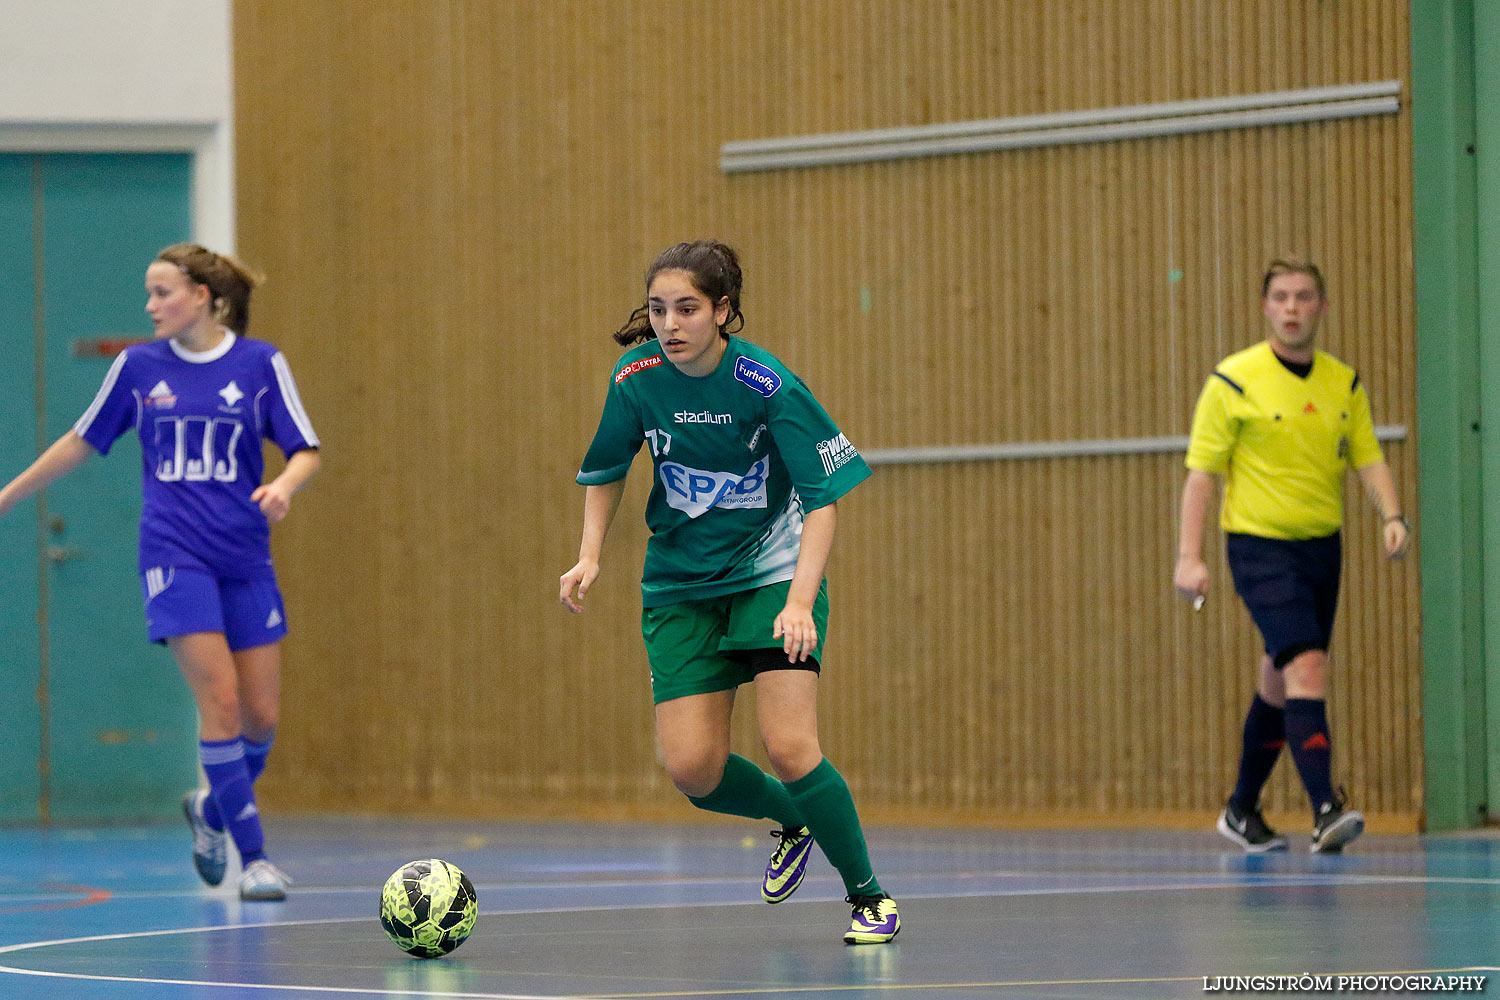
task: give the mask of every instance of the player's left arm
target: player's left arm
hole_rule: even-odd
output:
[[[812,612],[828,562],[836,526],[836,501],[808,512],[804,516],[799,555],[785,606],[774,622],[773,638],[781,638],[790,663],[804,661],[817,649],[818,635]]]
[[[275,443],[288,458],[282,473],[270,482],[259,485],[250,496],[251,502],[257,503],[269,522],[275,523],[287,517],[292,496],[317,472],[321,464],[319,439],[303,404],[289,365],[283,353],[276,349],[266,357],[264,375],[270,391],[263,436]]]
[[[285,518],[288,514],[292,496],[319,470],[321,464],[320,453],[316,448],[304,448],[291,455],[283,471],[275,479],[256,488],[250,496],[251,502],[257,503],[269,522],[276,523]]]
[[[1357,469],[1383,523],[1382,535],[1388,558],[1401,558],[1405,554],[1409,539],[1409,528],[1398,497],[1393,476],[1387,463],[1380,461]]]
[[[767,400],[767,424],[805,510],[798,559],[785,606],[773,624],[773,638],[781,639],[790,663],[804,661],[817,650],[818,636],[812,615],[831,550],[836,524],[836,502],[872,473],[868,465],[801,380],[788,372],[780,389]]]

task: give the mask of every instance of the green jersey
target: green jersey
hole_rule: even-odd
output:
[[[576,479],[582,485],[599,485],[623,479],[643,442],[649,442],[655,476],[645,515],[651,532],[642,578],[643,607],[721,596],[792,579],[798,558],[804,512],[830,505],[871,474],[868,466],[803,383],[772,354],[732,336],[717,370],[702,378],[686,375],[666,359],[655,339],[625,353],[614,369],[599,426]]]

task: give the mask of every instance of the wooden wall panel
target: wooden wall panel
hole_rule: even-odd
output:
[[[637,592],[646,475],[638,467],[584,617],[558,611],[555,580],[575,557],[583,491],[571,479],[594,427],[615,348],[608,335],[641,299],[641,272],[657,250],[684,237],[719,235],[745,255],[747,333],[802,373],[858,446],[873,448],[1184,434],[1200,385],[1218,358],[1263,336],[1257,276],[1272,254],[1302,252],[1325,264],[1334,301],[1323,344],[1364,373],[1379,422],[1414,427],[1409,114],[1112,143],[726,176],[716,166],[722,141],[1084,109],[1407,77],[1405,2],[1217,3],[1210,0],[698,3],[387,0],[376,7],[244,0],[235,9],[240,251],[273,276],[256,301],[256,331],[285,348],[326,445],[325,471],[276,538],[292,619],[282,736],[267,795],[286,805],[370,810],[686,812],[655,764]],[[1172,600],[1180,454],[884,467],[845,503],[830,578],[835,610],[822,706],[825,744],[871,813],[930,818],[1032,814],[1138,820],[1210,814],[1230,785],[1257,646],[1211,537],[1217,593],[1199,616]],[[1354,479],[1332,702],[1337,773],[1361,806],[1410,825],[1421,805],[1417,564],[1383,565]],[[1276,811],[1302,809],[1291,766],[1283,764],[1267,799]],[[1389,447],[1404,498],[1414,504],[1414,443]],[[747,691],[736,746],[758,756]]]

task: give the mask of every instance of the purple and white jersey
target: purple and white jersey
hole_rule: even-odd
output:
[[[191,352],[169,339],[130,347],[116,358],[91,406],[73,427],[77,434],[103,454],[126,432],[134,427],[142,445],[144,499],[140,530],[139,571],[154,567],[194,567],[225,578],[248,579],[270,575],[269,524],[250,494],[260,485],[263,472],[262,437],[275,442],[286,455],[320,446],[283,355],[272,345],[226,332],[223,342],[207,352]]]

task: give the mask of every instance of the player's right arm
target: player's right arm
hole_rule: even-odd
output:
[[[23,472],[0,490],[0,515],[4,515],[18,503],[41,491],[76,468],[93,454],[108,454],[112,442],[132,426],[137,415],[137,406],[129,386],[129,379],[121,375],[133,352],[127,349],[115,358],[92,404],[71,430],[57,440]]]
[[[581,613],[583,608],[581,603],[599,571],[599,562],[605,537],[616,514],[625,490],[625,478],[617,481],[586,486],[584,521],[578,562],[560,578],[559,600],[570,612]]]
[[[4,515],[18,503],[41,491],[76,468],[95,452],[94,448],[80,437],[76,431],[70,430],[49,447],[33,464],[0,490],[0,515]]]
[[[645,440],[645,428],[638,408],[622,383],[644,369],[623,359],[614,369],[598,427],[575,480],[586,487],[583,533],[577,563],[560,578],[559,601],[572,613],[582,613],[581,602],[598,573],[603,542],[620,504],[631,464]],[[631,360],[641,353],[627,352],[624,357]]]

